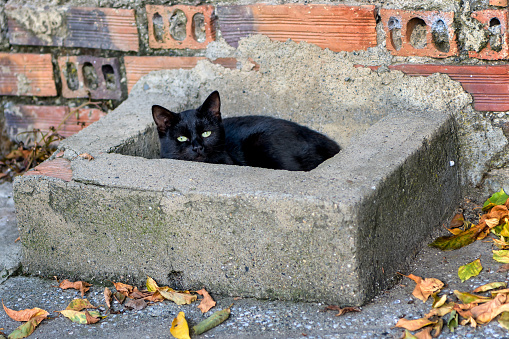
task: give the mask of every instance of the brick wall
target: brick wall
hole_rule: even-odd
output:
[[[136,8],[129,7],[129,2],[115,2],[111,6],[95,7],[82,7],[79,1],[58,6],[28,5],[23,2],[0,0],[0,107],[4,134],[14,139],[21,131],[37,128],[43,129],[56,124],[74,107],[81,107],[61,128],[64,134],[68,135],[98,119],[125,99],[135,82],[145,74],[155,69],[192,68],[205,55],[204,50],[209,43],[221,37],[234,48],[241,38],[254,34],[263,34],[275,40],[306,41],[336,52],[362,50],[382,44],[396,57],[390,67],[412,75],[427,75],[437,72],[447,73],[473,95],[475,109],[481,111],[509,111],[509,67],[507,60],[509,53],[509,36],[507,30],[507,0],[494,0],[472,11],[467,8],[436,10],[417,10],[422,7],[416,2],[414,11],[411,0],[404,9],[363,4],[353,5],[288,4],[284,5],[252,4],[248,5],[161,5],[139,1]],[[225,58],[213,61],[226,67],[237,68],[237,60]],[[468,37],[470,41],[461,32],[476,33]],[[87,105],[90,100],[99,105]]]

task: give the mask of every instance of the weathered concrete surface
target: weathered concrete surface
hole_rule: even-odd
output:
[[[260,64],[260,72],[227,69],[203,62],[192,71],[155,72],[139,82],[130,98],[108,116],[61,144],[72,169],[72,182],[44,176],[24,176],[16,179],[14,191],[24,254],[23,267],[29,273],[103,280],[118,278],[141,281],[149,275],[162,284],[191,289],[206,286],[212,293],[308,301],[326,300],[341,304],[363,304],[380,291],[390,286],[398,271],[405,267],[421,241],[441,222],[460,196],[456,126],[451,114],[465,107],[471,101],[459,85],[440,75],[423,78],[409,78],[398,72],[373,72],[366,68],[354,68],[353,63],[338,55],[306,44],[272,43],[262,38],[251,38],[242,44],[238,51]],[[224,115],[268,114],[291,119],[327,133],[344,145],[344,150],[312,171],[305,173],[233,166],[204,164],[154,158],[157,153],[157,141],[150,114],[151,104],[158,103],[176,111],[200,103],[213,88],[221,91]],[[87,152],[96,158],[90,162],[77,156]]]
[[[2,254],[0,257],[0,283],[7,279],[10,275],[14,273],[20,268],[21,254],[21,246],[19,242],[15,242],[17,237],[18,232],[17,231],[16,216],[14,212],[14,203],[12,195],[12,184],[8,182],[0,184],[0,247],[2,250]]]

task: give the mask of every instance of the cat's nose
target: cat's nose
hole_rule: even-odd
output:
[[[203,150],[203,146],[201,145],[194,145],[192,149],[193,149],[193,151],[197,153],[201,153]]]

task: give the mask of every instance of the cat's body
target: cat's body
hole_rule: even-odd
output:
[[[161,157],[166,158],[213,163],[230,164],[277,169],[310,171],[322,162],[338,153],[341,149],[336,143],[327,137],[308,128],[289,121],[265,116],[246,116],[221,119],[219,94],[215,90],[199,108],[178,113],[173,113],[160,106],[153,106],[152,111],[158,130],[161,146]]]

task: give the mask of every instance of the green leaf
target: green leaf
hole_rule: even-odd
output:
[[[457,290],[453,291],[457,298],[464,304],[468,304],[473,302],[480,303],[488,302],[488,301],[492,300],[492,298],[486,297],[464,292],[461,292]]]
[[[505,263],[509,263],[509,250],[493,250],[493,259],[498,262]]]
[[[505,193],[503,189],[502,189],[498,192],[493,194],[484,204],[482,210],[485,211],[497,205],[504,205],[507,201],[509,198],[509,196]]]
[[[91,305],[89,301],[86,299],[74,299],[74,300],[70,302],[66,309],[68,310],[81,311],[82,309],[91,308],[96,308],[95,306]]]
[[[479,293],[489,291],[495,289],[501,288],[505,288],[507,287],[507,283],[505,282],[492,282],[478,287],[472,292],[477,293]]]
[[[450,314],[449,321],[448,319],[447,325],[450,331],[453,332],[454,332],[455,328],[459,327],[458,326],[458,315],[456,311],[454,309]]]
[[[481,272],[483,268],[481,264],[480,259],[477,259],[472,262],[468,264],[459,267],[458,271],[458,275],[462,282],[466,281],[467,280],[472,277],[476,276]]]
[[[231,311],[230,309],[233,304],[227,308],[216,312],[193,327],[193,331],[198,335],[203,333],[217,326],[226,320],[230,315]]]
[[[25,323],[21,325],[17,328],[11,333],[9,334],[8,339],[18,339],[25,338],[29,336],[33,333],[35,329],[47,316],[48,315],[44,315],[40,316],[36,316],[32,318]]]
[[[500,325],[508,330],[509,330],[509,312],[505,311],[507,312],[502,312],[500,317],[498,321]]]
[[[440,237],[438,238],[432,243],[428,246],[438,248],[445,251],[458,249],[472,243],[476,240],[478,236],[486,226],[482,225],[478,225],[471,228],[456,235]]]

